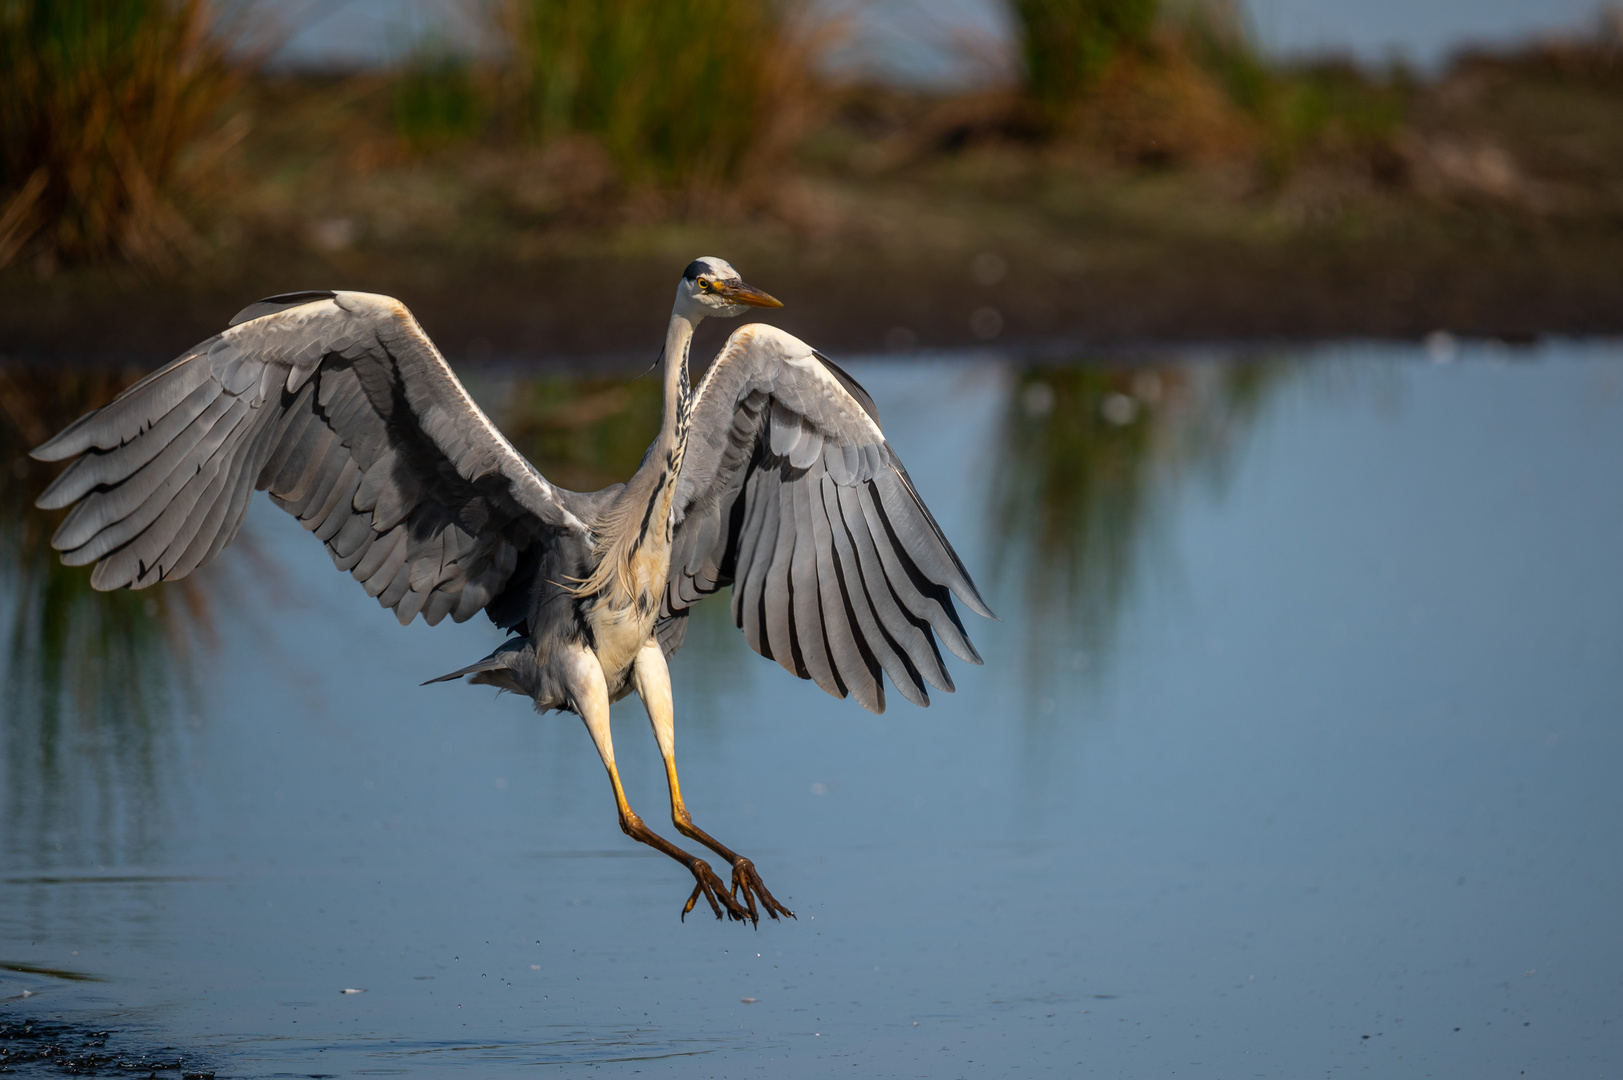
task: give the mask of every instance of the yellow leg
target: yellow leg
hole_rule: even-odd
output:
[[[741,895],[752,921],[758,922],[757,896],[769,916],[775,920],[780,914],[792,918],[794,914],[775,899],[765,887],[751,861],[727,848],[694,824],[683,802],[674,756],[674,710],[668,670],[662,651],[655,639],[651,639],[640,649],[633,672],[634,684],[647,711],[664,762],[670,798],[673,824],[684,835],[703,844],[729,861],[733,868],[732,896],[737,899]]]
[[[615,762],[610,725],[610,714],[606,683],[596,657],[588,650],[577,648],[568,659],[568,675],[573,706],[582,719],[595,744],[609,777],[616,803],[620,827],[630,837],[662,852],[686,866],[696,879],[696,885],[682,910],[682,918],[692,910],[701,894],[706,898],[719,920],[725,916],[742,921],[752,915],[732,897],[707,863],[665,840],[646,827],[629,805]]]

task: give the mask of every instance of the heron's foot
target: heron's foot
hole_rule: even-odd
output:
[[[741,896],[748,909],[748,915],[753,925],[758,923],[757,897],[760,906],[775,922],[781,915],[793,919],[795,915],[774,898],[764,885],[752,862],[743,856],[737,856],[733,862],[732,885],[732,895],[735,899]]]
[[[754,920],[753,903],[748,911],[728,892],[724,884],[704,860],[695,858],[689,866],[696,880],[696,886],[686,902],[681,914],[682,922],[688,913],[692,912],[701,895],[707,900],[718,920],[726,917],[735,921]]]

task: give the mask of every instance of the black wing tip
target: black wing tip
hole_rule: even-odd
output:
[[[334,299],[337,294],[335,290],[306,290],[279,294],[264,298],[242,309],[230,321],[228,325],[235,326],[248,321],[317,301]]]
[[[902,482],[906,491],[928,523],[960,579],[956,582],[939,582],[965,605],[977,614],[996,622],[1003,622],[985,602],[963,562],[917,491],[905,467],[887,442],[884,446],[885,459],[893,468]]]

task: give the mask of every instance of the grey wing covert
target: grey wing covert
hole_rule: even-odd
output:
[[[985,617],[994,617],[879,427],[873,400],[850,376],[804,343],[772,327],[752,325],[735,332],[697,390],[692,437],[678,489],[672,563],[658,634],[668,655],[680,646],[691,605],[724,587],[732,586],[732,618],[754,650],[838,697],[850,695],[870,711],[884,711],[884,675],[911,701],[928,705],[928,685],[950,692],[954,685],[937,647],[937,638],[967,663],[981,663],[956,611],[954,597]]]

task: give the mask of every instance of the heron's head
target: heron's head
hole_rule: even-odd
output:
[[[737,271],[726,261],[713,257],[702,257],[689,264],[678,287],[676,305],[678,312],[688,317],[695,323],[707,316],[730,318],[743,314],[749,307],[770,308],[782,307],[781,302],[766,293],[743,282]]]

